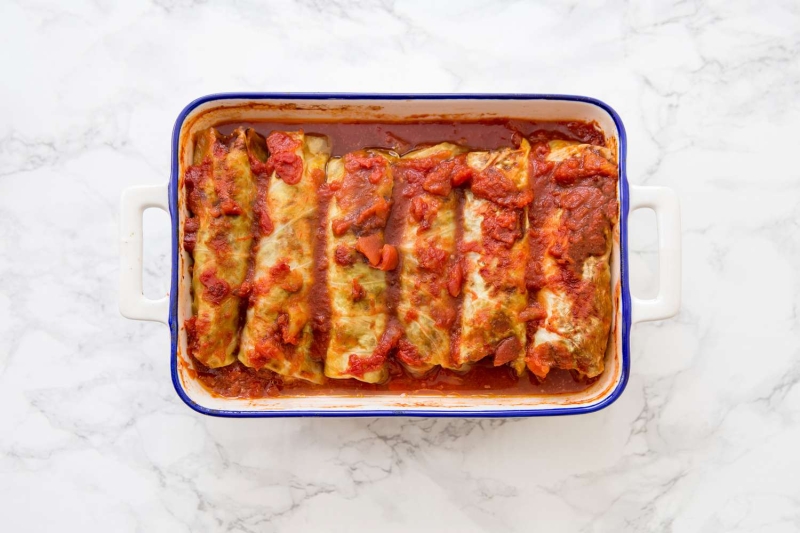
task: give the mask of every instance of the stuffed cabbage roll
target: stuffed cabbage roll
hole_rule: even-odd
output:
[[[400,187],[406,209],[398,217],[404,222],[399,248],[400,254],[400,292],[397,310],[397,316],[403,330],[403,337],[398,341],[397,358],[413,375],[421,375],[437,365],[452,367],[450,333],[457,314],[456,299],[461,289],[461,267],[457,257],[456,243],[458,198],[451,182],[471,172],[465,163],[464,148],[446,142],[406,154],[395,166],[396,186]]]
[[[193,163],[185,172],[184,183],[189,209],[193,216],[184,220],[184,246],[193,256],[192,286],[193,298],[193,317],[186,322],[190,353],[203,364],[213,368],[228,365],[234,361],[239,342],[240,305],[246,294],[242,286],[247,273],[252,242],[253,205],[256,189],[255,179],[251,170],[247,135],[244,129],[238,128],[229,136],[222,135],[213,127],[197,135]]]
[[[530,203],[532,195],[529,185],[529,143],[524,139],[517,149],[508,148],[487,152],[472,152],[467,155],[467,163],[473,173],[470,189],[465,192],[463,245],[464,291],[461,318],[459,348],[456,354],[456,365],[466,365],[493,354],[495,366],[509,363],[519,374],[525,370],[526,324],[520,320],[520,315],[526,308],[525,266],[528,252],[526,226],[526,206]]]
[[[327,170],[327,183],[332,193],[327,220],[327,277],[331,306],[330,337],[325,364],[325,375],[331,378],[352,378],[375,384],[388,378],[386,358],[399,339],[399,330],[388,327],[387,286],[386,271],[396,268],[399,259],[395,247],[384,242],[384,233],[392,202],[393,181],[392,164],[397,158],[393,153],[379,150],[361,150],[330,160]]]
[[[267,164],[269,176],[259,188],[257,204],[259,238],[256,249],[250,301],[238,359],[248,367],[267,368],[283,376],[319,383],[324,381],[322,362],[311,358],[312,328],[309,298],[315,272],[313,261],[318,207],[318,190],[325,180],[325,166],[331,153],[327,137],[306,135],[302,131],[286,132],[271,132],[266,141],[270,155]]]
[[[535,144],[531,155],[534,201],[529,210],[529,234],[531,254],[528,276],[528,287],[532,295],[528,327],[527,367],[537,376],[544,378],[551,368],[570,369],[589,377],[597,376],[603,371],[605,353],[611,324],[612,310],[609,257],[611,252],[613,227],[617,219],[617,168],[614,152],[604,147],[563,141]]]

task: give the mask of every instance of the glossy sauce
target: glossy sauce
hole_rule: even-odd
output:
[[[438,367],[422,378],[414,378],[395,360],[390,357],[388,361],[390,378],[384,384],[371,384],[352,379],[328,379],[324,385],[316,385],[301,381],[296,381],[285,383],[281,377],[266,369],[259,370],[247,367],[237,360],[231,365],[214,369],[206,368],[198,360],[193,360],[195,373],[202,384],[213,393],[226,397],[256,398],[295,395],[317,396],[322,395],[356,396],[386,393],[431,394],[442,393],[505,395],[549,395],[583,391],[599,378],[581,378],[569,371],[552,369],[545,380],[540,380],[530,372],[519,379],[514,370],[507,366],[494,367],[489,357],[479,362],[464,374]]]
[[[552,369],[543,381],[529,372],[519,379],[512,368],[505,366],[493,367],[491,357],[478,362],[465,374],[437,367],[422,378],[414,378],[392,357],[388,357],[390,379],[382,384],[369,384],[353,379],[329,379],[321,386],[302,381],[284,382],[283,378],[268,370],[248,368],[238,361],[225,367],[210,370],[194,359],[194,372],[206,388],[220,396],[252,398],[285,395],[359,395],[403,392],[411,394],[449,394],[534,395],[567,393],[584,390],[598,379],[581,378],[574,372]],[[471,122],[388,122],[240,123],[228,124],[217,127],[224,134],[240,126],[251,127],[266,138],[273,131],[303,129],[306,133],[323,134],[330,138],[334,157],[365,148],[382,148],[394,150],[401,155],[415,148],[442,142],[456,143],[475,150],[490,150],[517,145],[524,136],[532,143],[556,139],[579,141],[588,144],[605,145],[605,137],[593,124],[578,122],[542,122],[518,120],[491,120]],[[324,221],[331,195],[335,193],[323,185],[320,194],[320,218],[314,248],[316,277],[310,298],[314,336],[312,351],[314,357],[321,360],[326,352],[329,337],[330,305],[325,284],[326,260],[325,256],[326,236]],[[392,208],[386,229],[386,244],[397,244],[402,231],[401,221],[395,218],[397,214],[408,213],[408,200],[396,189],[392,200],[400,205]],[[388,283],[390,313],[395,309],[398,286],[397,269],[389,270]],[[455,189],[459,204],[457,240],[461,244],[463,191]],[[458,336],[456,320],[450,335],[454,338]],[[461,303],[460,293],[454,303],[457,313]],[[504,192],[487,189],[487,197]],[[393,316],[387,328],[387,334],[396,323]],[[513,205],[517,199],[512,197],[508,202]]]
[[[332,158],[365,148],[381,148],[393,150],[402,155],[418,146],[431,145],[443,142],[451,142],[476,150],[489,150],[518,145],[521,137],[527,137],[532,144],[537,141],[556,140],[571,140],[604,146],[606,141],[604,135],[590,123],[580,122],[558,122],[494,119],[483,121],[473,121],[387,122],[310,122],[298,123],[276,122],[238,122],[217,126],[221,133],[228,134],[238,127],[252,128],[265,137],[275,130],[285,131],[302,129],[307,133],[327,135],[332,140]]]

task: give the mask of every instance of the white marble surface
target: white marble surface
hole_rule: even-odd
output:
[[[0,4],[0,98],[0,528],[4,531],[586,531],[787,532],[800,530],[800,227],[800,172],[797,165],[800,88],[800,9],[796,2],[539,2],[390,2],[315,0],[265,5],[243,0],[225,5],[186,0],[45,2],[35,0]],[[125,187],[168,179],[170,130],[180,108],[200,94],[224,91],[545,92],[588,94],[613,104],[628,126],[631,182],[666,185],[678,190],[683,206],[684,289],[682,313],[674,320],[636,326],[632,338],[633,369],[628,389],[617,403],[601,413],[579,417],[517,420],[226,420],[201,417],[180,403],[169,378],[167,327],[124,320],[117,311],[119,196]],[[150,296],[166,293],[169,273],[166,214],[148,214],[146,290]],[[634,217],[633,284],[640,296],[654,292],[654,218],[640,213]]]

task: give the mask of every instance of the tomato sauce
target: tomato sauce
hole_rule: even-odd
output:
[[[211,369],[194,359],[195,372],[202,384],[215,394],[228,397],[258,398],[285,395],[363,395],[401,392],[411,394],[449,394],[535,395],[568,393],[584,390],[598,379],[581,377],[574,371],[551,369],[544,380],[529,373],[519,379],[513,369],[505,365],[495,367],[491,358],[484,359],[462,373],[437,367],[421,378],[412,376],[397,359],[414,364],[420,358],[411,345],[404,348],[394,315],[399,291],[399,268],[387,269],[389,323],[374,356],[388,363],[390,378],[383,384],[369,384],[353,379],[329,379],[322,386],[300,381],[287,381],[269,370],[248,368],[238,361],[224,367]],[[302,129],[308,133],[328,135],[331,140],[334,157],[367,148],[391,149],[401,155],[415,148],[442,142],[453,142],[479,151],[518,145],[523,137],[534,143],[552,140],[571,140],[605,147],[606,140],[595,124],[579,122],[553,122],[499,119],[484,121],[383,122],[239,123],[222,125],[217,128],[225,135],[240,126],[251,127],[268,139],[272,131]],[[314,245],[315,278],[310,297],[313,337],[311,352],[314,359],[323,360],[329,343],[330,303],[326,288],[326,220],[331,197],[338,192],[323,185],[319,193],[319,217]],[[425,217],[424,206],[413,206],[413,194],[405,195],[396,185],[392,198],[392,206],[379,206],[355,219],[340,221],[346,226],[354,225],[360,234],[369,235],[375,226],[385,226],[385,243],[389,245],[398,243],[402,230],[401,215]],[[475,178],[455,162],[453,168],[443,169],[451,178],[447,184],[435,174],[416,186],[433,195],[450,193],[450,187]],[[525,196],[497,185],[489,178],[481,184],[477,188],[488,197],[496,197],[511,208],[529,201]],[[296,163],[283,148],[283,139],[273,137],[276,151],[284,154],[270,161],[288,184],[296,177]],[[509,238],[517,238],[523,221],[514,219],[488,221],[499,247]],[[457,264],[447,266],[451,274],[445,279],[457,316],[461,305]],[[464,191],[456,187],[452,192],[457,197],[457,241],[462,248]],[[596,243],[588,241],[569,251],[576,256],[593,252]],[[372,162],[351,157],[350,166],[359,166],[368,180]],[[353,261],[354,250],[336,250],[335,261]],[[580,171],[565,169],[558,179],[581,180]],[[458,320],[451,328],[452,350],[457,350]],[[538,279],[534,270],[529,269],[525,276],[529,286],[535,286]],[[261,231],[272,231],[267,213],[260,217]],[[507,346],[496,355],[501,358],[517,351],[519,346]],[[372,360],[363,360],[363,372],[371,370]],[[371,243],[363,242],[366,251],[372,252]],[[185,244],[188,250],[193,244],[190,236]],[[347,201],[353,190],[339,199]],[[353,286],[353,293],[356,298],[360,288]],[[431,254],[430,261],[434,264],[438,259]],[[528,314],[538,318],[537,309]]]
[[[299,395],[313,396],[320,395],[358,396],[391,393],[419,394],[424,395],[442,393],[508,395],[549,395],[583,391],[599,378],[582,378],[572,371],[552,369],[544,381],[529,373],[518,379],[514,370],[507,366],[495,367],[489,358],[476,363],[466,374],[436,367],[423,378],[416,378],[406,371],[397,360],[390,358],[388,362],[390,379],[382,384],[370,384],[353,379],[329,380],[323,385],[315,385],[300,381],[284,382],[283,378],[268,370],[250,368],[237,361],[228,366],[212,369],[193,359],[196,375],[207,389],[218,395],[228,397],[254,398]]]
[[[323,361],[329,345],[330,335],[331,302],[326,285],[327,259],[326,255],[327,235],[325,223],[329,206],[333,193],[324,181],[318,192],[318,208],[316,224],[317,231],[314,237],[313,258],[315,267],[314,272],[314,278],[309,295],[309,302],[313,335],[310,350],[310,357],[319,361]]]
[[[418,146],[449,142],[456,143],[475,150],[489,150],[518,145],[520,137],[528,138],[531,143],[550,140],[571,140],[589,144],[605,146],[606,140],[602,132],[591,123],[572,121],[535,121],[512,119],[489,119],[491,120],[465,121],[383,122],[310,122],[299,123],[277,122],[238,122],[217,126],[221,133],[228,134],[238,127],[252,128],[265,137],[275,130],[287,131],[301,129],[308,133],[327,135],[332,141],[332,156],[340,156],[365,148],[381,148],[395,150],[400,156]]]

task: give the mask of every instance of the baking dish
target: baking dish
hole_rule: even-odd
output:
[[[412,95],[390,94],[302,94],[237,93],[210,95],[191,102],[180,114],[173,129],[171,179],[166,185],[129,188],[122,195],[121,238],[121,280],[120,311],[127,318],[167,322],[171,330],[171,375],[178,395],[192,408],[207,415],[237,417],[336,416],[432,416],[491,417],[536,416],[589,413],[612,404],[624,390],[630,370],[630,334],[633,323],[668,318],[678,311],[680,299],[680,216],[677,196],[669,189],[658,187],[638,187],[627,184],[625,165],[627,144],[623,125],[617,113],[604,103],[588,97],[526,94],[460,94]],[[566,394],[537,396],[404,394],[383,394],[356,396],[318,395],[249,399],[218,397],[208,392],[196,379],[187,353],[184,320],[190,317],[191,301],[187,254],[180,245],[181,222],[186,215],[178,178],[192,156],[194,132],[220,123],[270,121],[274,122],[440,120],[484,120],[495,118],[595,121],[609,139],[614,139],[618,151],[620,220],[615,228],[612,254],[613,322],[603,375],[586,390]],[[643,300],[631,296],[629,286],[627,232],[628,214],[639,208],[652,208],[657,215],[659,237],[660,290],[656,299]],[[170,212],[172,228],[172,266],[170,295],[158,300],[146,299],[142,292],[142,214],[146,208],[160,208]]]

